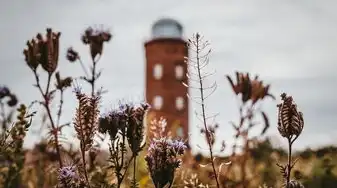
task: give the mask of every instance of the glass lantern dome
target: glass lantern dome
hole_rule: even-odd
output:
[[[159,38],[181,38],[182,36],[182,26],[180,23],[173,19],[168,18],[164,18],[155,22],[152,28],[152,36],[154,39]]]

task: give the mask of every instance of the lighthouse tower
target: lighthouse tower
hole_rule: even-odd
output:
[[[182,83],[189,83],[186,76],[187,66],[183,58],[188,56],[188,51],[187,42],[182,38],[183,28],[176,20],[164,18],[155,22],[152,27],[152,35],[150,40],[145,43],[146,71],[146,100],[151,106],[150,112],[148,113],[149,121],[153,118],[159,119],[161,116],[167,120],[167,127],[171,132],[172,136],[188,140],[188,120],[189,114],[187,94],[189,90]]]

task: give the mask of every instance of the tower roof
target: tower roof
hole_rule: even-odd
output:
[[[152,29],[152,37],[155,38],[181,38],[182,36],[183,28],[181,24],[177,21],[173,19],[169,18],[163,18],[158,20],[153,24]]]

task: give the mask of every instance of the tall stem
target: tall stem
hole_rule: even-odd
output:
[[[209,132],[207,126],[205,109],[205,105],[204,90],[202,79],[200,63],[200,59],[199,54],[200,48],[199,39],[197,36],[196,45],[196,54],[197,62],[196,60],[197,65],[198,77],[200,86],[199,91],[200,89],[201,106],[202,110],[202,116],[204,128],[206,133],[206,137],[210,153],[211,162],[214,176],[215,176],[216,184],[217,184],[217,188],[220,188],[220,185],[218,179],[217,173],[215,168],[214,159],[212,148],[212,144],[210,138]]]
[[[88,187],[90,188],[90,185],[87,173],[86,164],[85,154],[85,150],[84,146],[85,147],[83,142],[82,141],[81,151],[83,164],[83,168],[85,177],[87,184]]]
[[[292,149],[292,145],[291,138],[288,138],[288,147],[289,145],[288,152],[288,162],[287,167],[288,165],[287,171],[287,175],[286,184],[287,188],[289,187],[290,178],[291,172],[291,167],[292,169],[291,165],[291,161]]]
[[[97,62],[93,60],[92,76],[91,81],[91,93],[92,97],[94,96],[95,92],[95,88],[96,74],[96,64]]]
[[[134,158],[133,163],[134,161],[133,168],[133,184],[134,188],[136,188],[136,164],[137,158],[135,154]]]

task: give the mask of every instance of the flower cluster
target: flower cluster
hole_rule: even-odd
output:
[[[18,102],[16,95],[10,92],[11,91],[7,88],[9,87],[1,86],[0,87],[0,100],[1,100],[7,97],[8,98],[10,99],[7,101],[7,105],[11,107],[15,106]]]
[[[150,107],[147,103],[143,103],[138,106],[131,103],[123,104],[121,102],[118,109],[113,110],[99,119],[99,131],[102,133],[108,133],[111,138],[115,138],[119,130],[127,130],[126,135],[130,144],[132,149],[135,142],[135,140],[139,143],[143,137],[143,130],[144,126],[143,125],[145,114]]]
[[[98,54],[101,55],[102,53],[103,47],[103,43],[105,42],[109,42],[112,36],[109,31],[105,30],[93,29],[94,28],[90,27],[88,28],[87,28],[81,38],[83,43],[86,44],[90,45],[90,50],[93,61]]]
[[[275,98],[269,92],[269,85],[264,85],[262,81],[258,80],[258,76],[255,76],[254,80],[251,79],[248,72],[247,74],[236,72],[236,79],[237,83],[235,85],[234,83],[230,76],[226,76],[232,88],[236,95],[237,95],[241,94],[242,102],[244,103],[248,101],[249,100],[251,100],[253,104],[260,100],[264,99],[264,97],[269,96],[273,98]]]
[[[185,143],[178,140],[173,140],[165,138],[159,139],[153,139],[148,149],[148,152],[145,158],[149,169],[152,180],[156,188],[161,188],[168,184],[172,185],[174,178],[174,173],[176,169],[180,167],[181,161],[178,157],[184,154],[186,147]]]
[[[36,71],[37,67],[41,64],[42,68],[51,75],[56,69],[58,64],[59,48],[59,40],[61,33],[59,32],[53,32],[51,28],[47,29],[46,39],[43,39],[42,35],[40,33],[33,39],[29,41],[27,41],[27,49],[24,49],[25,60],[28,66],[34,71]]]

